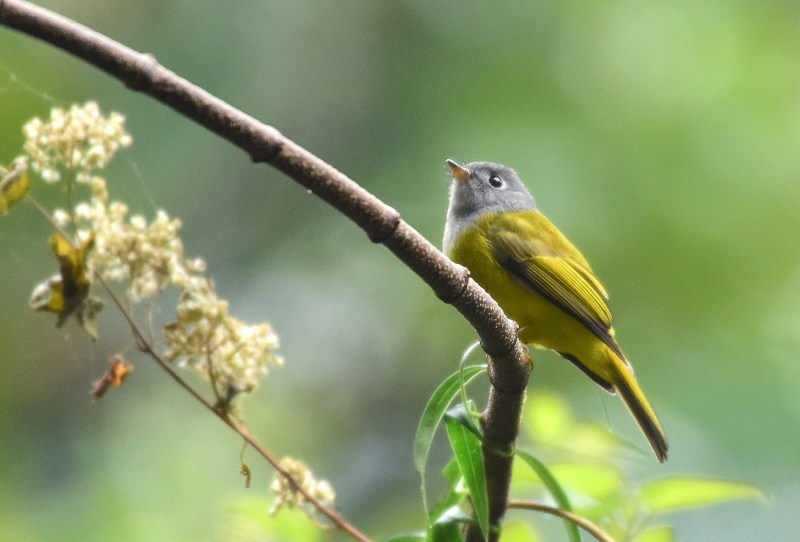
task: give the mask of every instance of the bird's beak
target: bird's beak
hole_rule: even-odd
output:
[[[470,175],[470,171],[457,163],[451,159],[447,159],[446,162],[451,169],[453,174],[454,179],[458,181],[465,181],[469,179]]]

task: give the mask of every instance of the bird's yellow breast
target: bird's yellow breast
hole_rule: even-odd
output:
[[[474,226],[464,231],[455,242],[450,255],[451,259],[469,269],[472,278],[496,300],[508,317],[515,321],[520,327],[520,339],[527,344],[532,344],[570,355],[582,360],[593,360],[607,347],[585,326],[534,290],[524,285],[500,264],[493,255],[489,233],[496,215],[488,215],[478,220]],[[602,376],[605,371],[597,371]]]

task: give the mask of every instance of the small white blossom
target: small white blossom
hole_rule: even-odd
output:
[[[309,467],[299,460],[286,456],[280,462],[281,466],[300,486],[305,491],[320,501],[326,506],[333,506],[335,501],[335,492],[331,484],[325,480],[317,480]],[[276,473],[270,488],[276,495],[276,500],[270,510],[270,514],[275,514],[284,507],[290,509],[301,508],[310,514],[312,510],[305,496],[301,493],[281,474]]]
[[[218,297],[211,280],[203,275],[206,265],[202,259],[185,259],[183,244],[178,234],[181,224],[179,220],[170,218],[165,211],[159,211],[149,224],[143,215],[129,216],[127,205],[117,201],[109,201],[105,183],[99,176],[91,179],[92,195],[89,201],[78,203],[73,212],[78,229],[76,234],[80,240],[93,234],[93,245],[89,257],[89,266],[108,280],[128,283],[127,297],[133,302],[152,297],[171,285],[181,289],[176,321],[165,326],[165,359],[196,371],[214,383],[220,393],[227,394],[253,391],[270,367],[281,367],[284,361],[276,354],[280,341],[269,324],[247,324],[229,314],[228,302]],[[68,213],[59,210],[54,216],[56,223],[68,223]]]
[[[227,301],[218,298],[212,281],[206,277],[189,276],[184,283],[176,321],[165,326],[166,349],[163,356],[168,360],[194,369],[217,385],[219,390],[224,394],[252,391],[271,366],[280,367],[284,361],[275,353],[280,341],[268,323],[249,325],[230,315]]]
[[[159,211],[155,219],[149,224],[141,214],[128,217],[128,207],[123,203],[115,201],[109,202],[104,180],[96,176],[91,180],[92,195],[89,201],[78,203],[72,211],[78,227],[78,237],[87,232],[94,232],[94,246],[90,256],[90,265],[108,280],[129,282],[127,295],[134,302],[154,296],[172,283],[172,276],[185,272],[186,265],[195,264],[183,261],[183,245],[178,234],[180,221],[169,217],[164,211]],[[66,223],[69,219],[67,212],[59,211],[53,217],[56,223]]]
[[[58,208],[53,211],[51,216],[55,224],[62,228],[63,228],[71,221],[69,214],[63,209]]]
[[[88,102],[82,106],[74,105],[68,110],[57,108],[52,109],[49,121],[45,122],[38,118],[29,121],[23,129],[26,140],[24,147],[32,159],[32,168],[39,172],[45,181],[51,183],[59,181],[61,177],[60,167],[75,171],[77,182],[91,182],[91,172],[104,168],[118,150],[131,145],[133,139],[124,130],[125,117],[113,112],[107,117],[103,116],[96,102]]]

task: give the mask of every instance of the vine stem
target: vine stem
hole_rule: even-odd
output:
[[[546,513],[565,519],[573,523],[591,535],[597,540],[601,542],[616,542],[612,537],[596,524],[585,518],[570,511],[565,510],[533,501],[525,500],[512,500],[508,502],[508,508],[524,509]]]
[[[278,130],[255,119],[160,65],[153,55],[139,53],[101,34],[49,10],[22,0],[0,0],[0,24],[45,41],[97,67],[126,84],[132,90],[146,94],[191,119],[242,149],[256,162],[268,163],[325,201],[364,230],[372,242],[382,244],[429,285],[443,302],[453,305],[476,330],[483,348],[490,357],[489,368],[491,386],[487,406],[482,416],[485,438],[483,446],[490,510],[490,523],[496,527],[506,510],[511,476],[511,462],[495,451],[512,449],[517,437],[525,391],[531,369],[530,361],[517,337],[517,329],[491,297],[471,279],[466,269],[453,263],[400,217],[399,213],[332,166],[283,135]],[[473,532],[468,541],[477,540]]]
[[[313,495],[304,489],[300,483],[283,468],[277,458],[249,432],[245,426],[234,419],[228,414],[228,410],[219,408],[208,400],[179,374],[172,367],[155,349],[145,336],[132,316],[119,298],[107,282],[99,273],[95,273],[94,277],[101,285],[123,316],[130,328],[139,349],[146,354],[180,386],[238,435],[265,460],[271,465],[273,469],[287,481],[293,490],[301,494],[321,514],[330,520],[336,528],[346,533],[359,542],[372,542],[370,538],[360,531],[341,514],[334,509],[326,505]]]
[[[250,433],[245,426],[230,417],[227,409],[220,408],[210,402],[174,370],[170,365],[155,349],[152,343],[144,334],[128,309],[100,273],[94,272],[93,277],[103,288],[122,315],[130,329],[138,348],[153,359],[159,367],[167,373],[169,377],[237,434],[272,466],[274,470],[286,480],[293,490],[301,494],[321,514],[326,517],[338,528],[360,542],[372,542],[370,538],[360,531],[336,510],[327,506],[303,488],[301,484],[281,466],[280,462]],[[51,225],[58,232],[71,243],[70,238],[59,225],[55,223],[45,208],[32,196],[28,195],[27,199],[34,207]],[[219,395],[214,384],[213,389],[219,405]]]

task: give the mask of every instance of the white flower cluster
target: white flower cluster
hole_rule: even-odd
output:
[[[331,484],[325,480],[317,480],[309,467],[299,460],[286,456],[280,462],[281,466],[304,490],[327,506],[333,506],[335,501],[335,492]],[[277,495],[276,500],[269,512],[274,515],[281,509],[285,507],[289,509],[302,508],[309,514],[311,510],[304,495],[300,492],[280,474],[276,473],[271,486],[272,491]]]
[[[217,393],[226,400],[238,393],[253,390],[270,366],[279,368],[284,361],[275,353],[280,343],[270,324],[248,325],[229,314],[228,303],[218,297],[212,281],[204,275],[205,263],[202,259],[189,260],[184,257],[184,246],[179,236],[180,222],[161,210],[150,223],[140,214],[129,215],[129,209],[124,203],[110,200],[105,180],[94,173],[102,169],[119,149],[131,145],[132,139],[124,130],[125,117],[114,112],[105,118],[96,103],[90,102],[82,106],[73,105],[69,110],[54,108],[48,122],[35,118],[25,125],[26,150],[36,171],[48,182],[57,182],[65,171],[71,174],[65,178],[70,183],[77,181],[90,188],[90,196],[66,209],[56,209],[51,217],[63,236],[70,229],[74,235],[65,244],[84,247],[83,253],[68,249],[61,257],[70,261],[77,260],[76,276],[86,277],[86,291],[76,299],[64,300],[65,295],[52,296],[53,287],[35,297],[37,310],[47,310],[58,313],[62,321],[77,309],[66,310],[55,302],[71,301],[80,307],[87,303],[91,278],[96,273],[110,281],[128,283],[127,296],[132,303],[151,298],[171,285],[181,290],[176,321],[165,326],[164,356],[168,360],[197,371],[212,382]],[[95,313],[82,309],[78,319],[87,315],[93,319]]]
[[[25,149],[32,159],[32,168],[39,173],[45,181],[53,183],[59,181],[61,177],[60,167],[75,171],[77,182],[89,182],[92,172],[106,166],[118,149],[132,145],[132,137],[124,131],[125,116],[113,112],[107,117],[103,116],[97,102],[88,102],[82,106],[74,105],[68,110],[57,108],[52,109],[50,118],[47,122],[35,117],[24,126],[24,133],[26,137]]]
[[[194,275],[189,277],[182,286],[182,292],[178,307],[178,320],[165,326],[166,348],[164,354],[166,360],[196,369],[199,373],[213,382],[218,391],[228,396],[236,393],[252,391],[271,366],[278,367],[283,366],[283,359],[274,352],[279,346],[279,338],[268,323],[249,325],[230,315],[227,301],[219,298],[210,278]]]
[[[94,243],[89,260],[90,267],[109,280],[129,283],[127,294],[132,303],[154,296],[171,284],[182,285],[191,273],[203,272],[206,264],[201,260],[184,260],[183,244],[177,233],[182,223],[177,219],[172,219],[163,211],[158,211],[155,219],[149,225],[143,216],[138,214],[128,217],[128,206],[121,202],[109,200],[105,181],[99,177],[94,177],[90,180],[92,192],[91,200],[76,204],[72,217],[67,211],[56,209],[53,214],[53,219],[59,226],[66,227],[74,217],[78,238],[82,240],[94,236]]]
[[[143,215],[128,216],[128,206],[118,201],[109,202],[105,181],[97,176],[91,179],[92,196],[89,202],[81,202],[75,207],[74,216],[78,229],[77,237],[83,239],[93,235],[94,241],[87,265],[108,280],[128,283],[127,295],[131,303],[153,297],[172,284],[181,290],[176,320],[165,326],[165,359],[195,370],[214,383],[218,391],[226,395],[252,391],[271,366],[280,367],[284,362],[276,353],[280,341],[271,326],[265,323],[249,325],[230,315],[227,301],[219,298],[210,279],[202,274],[206,264],[202,259],[185,260],[183,244],[178,234],[180,221],[169,217],[165,211],[158,211],[155,219],[148,224]],[[66,211],[56,210],[53,218],[58,225],[65,226],[72,219]]]

